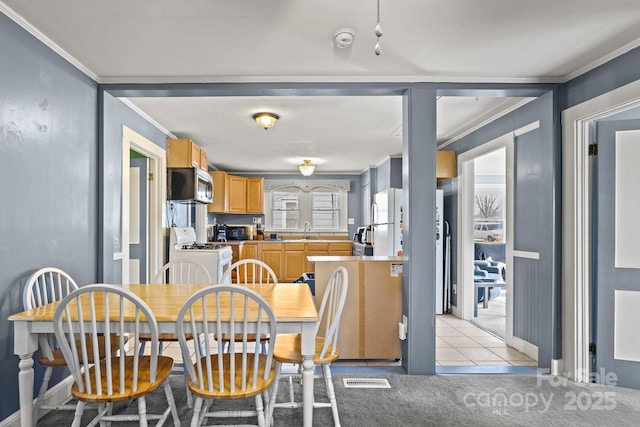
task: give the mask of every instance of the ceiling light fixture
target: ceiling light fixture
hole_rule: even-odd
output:
[[[276,122],[279,118],[279,116],[275,114],[267,112],[261,112],[253,115],[253,119],[255,120],[257,124],[267,130],[275,125]]]
[[[302,165],[301,163],[298,167],[300,171],[300,173],[304,176],[308,176],[312,175],[314,171],[316,166],[314,164],[310,163],[312,161],[308,159],[304,159]]]
[[[376,43],[374,49],[375,54],[379,56],[382,52],[381,46],[380,43],[380,37],[382,37],[383,33],[382,26],[381,28],[380,21],[380,0],[377,0],[377,24],[375,28],[374,32],[376,36]]]

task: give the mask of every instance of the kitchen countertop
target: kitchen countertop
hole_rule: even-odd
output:
[[[225,243],[230,244],[253,243],[317,243],[353,243],[352,241],[345,239],[293,239],[289,240],[273,239],[267,239],[259,240],[256,239],[252,240],[230,240]]]
[[[402,262],[403,258],[398,256],[308,256],[307,258],[309,262],[337,262],[360,261],[398,261]]]

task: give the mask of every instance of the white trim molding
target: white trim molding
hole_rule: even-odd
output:
[[[579,104],[562,112],[563,144],[563,173],[562,228],[563,232],[562,265],[562,331],[563,341],[562,346],[561,373],[573,380],[581,382],[589,382],[591,366],[588,347],[592,334],[591,328],[592,312],[590,288],[592,281],[592,206],[591,169],[589,164],[588,147],[590,140],[589,126],[593,122],[640,105],[640,79],[619,88]]]

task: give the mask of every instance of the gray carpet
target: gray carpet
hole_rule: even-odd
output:
[[[388,378],[391,389],[345,389],[342,384],[342,377],[355,377],[351,375],[335,375],[334,381],[342,425],[346,427],[433,426],[568,426],[640,426],[640,391],[609,386],[581,385],[557,378],[547,376],[495,375],[453,375],[417,376],[389,374],[381,377]],[[185,404],[185,395],[181,378],[170,378],[178,405],[182,426],[189,426],[191,415]],[[301,426],[301,410],[277,409],[274,414],[275,426]],[[67,410],[44,416],[39,426],[70,425],[73,414]],[[314,426],[332,426],[331,409],[315,409],[314,414]],[[166,405],[164,394],[156,391],[148,401],[149,412]],[[135,403],[129,406],[122,404],[118,405],[116,411],[135,411]],[[324,389],[323,381],[316,381],[316,396],[320,396]],[[221,402],[226,405],[241,406],[236,402]],[[288,388],[281,386],[281,390],[284,394]],[[83,426],[89,421],[85,415]],[[247,404],[253,405],[252,398]]]

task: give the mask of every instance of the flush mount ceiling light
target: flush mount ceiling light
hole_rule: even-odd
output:
[[[304,176],[310,176],[314,171],[316,166],[314,164],[310,163],[312,161],[308,159],[304,159],[302,165],[301,163],[298,167],[300,171],[300,173]]]
[[[279,116],[275,114],[267,112],[261,112],[253,115],[253,119],[255,120],[257,124],[267,130],[275,125],[276,122],[279,118]]]

